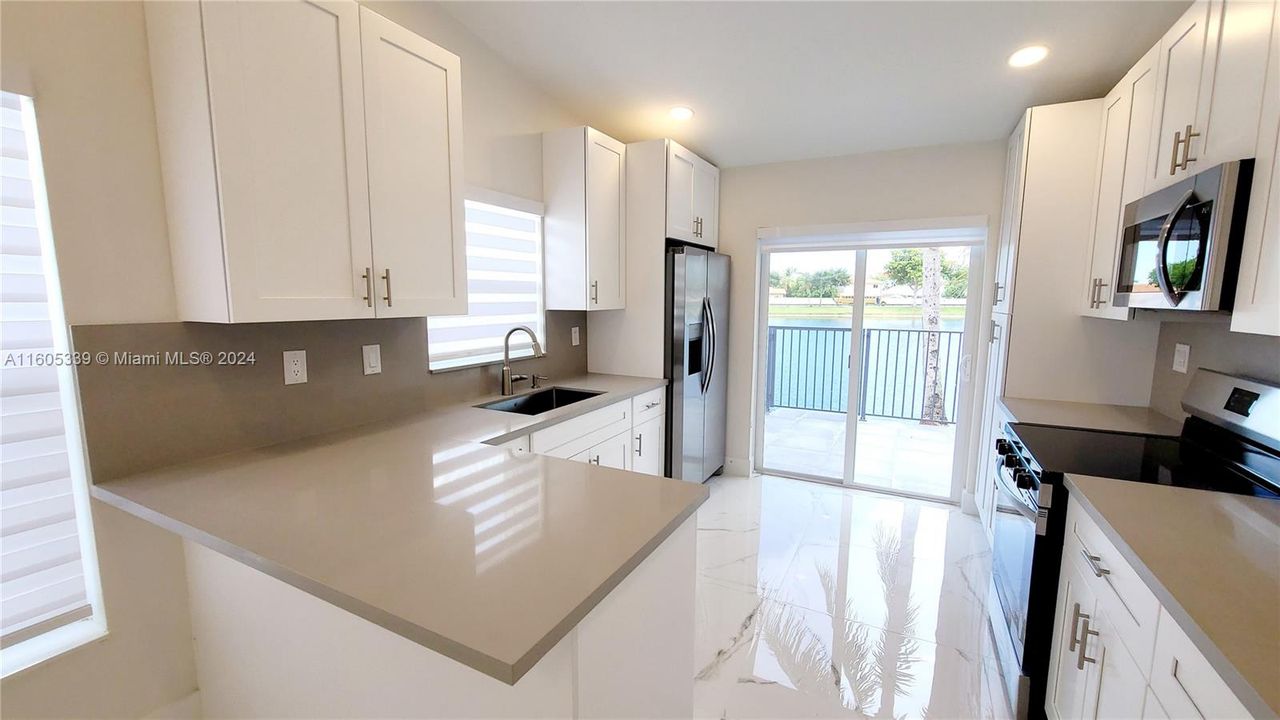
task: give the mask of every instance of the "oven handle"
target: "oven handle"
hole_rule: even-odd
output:
[[[1173,211],[1167,216],[1158,236],[1157,281],[1163,294],[1170,304],[1176,307],[1186,293],[1182,290],[1173,288],[1172,280],[1169,274],[1167,262],[1170,236],[1178,219],[1191,204],[1194,193],[1194,187],[1186,192],[1175,205]],[[1198,257],[1203,254],[1203,246],[1198,251]]]
[[[1012,485],[1012,481],[1007,475],[1005,466],[997,467],[997,485],[1013,502],[1019,513],[1029,520],[1035,523],[1038,517],[1037,510],[1029,507],[1026,503],[1025,498],[1020,495]]]

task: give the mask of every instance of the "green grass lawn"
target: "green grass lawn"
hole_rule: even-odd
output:
[[[818,317],[827,318],[850,317],[852,306],[769,306],[769,317]],[[912,318],[921,316],[920,306],[884,306],[866,305],[864,313],[865,318]],[[965,310],[964,306],[942,306],[941,311],[941,318],[964,318]]]

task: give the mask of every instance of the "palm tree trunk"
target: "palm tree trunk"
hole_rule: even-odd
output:
[[[942,291],[941,250],[937,248],[925,248],[922,253],[923,267],[922,275],[923,293],[923,324],[926,331],[926,354],[924,380],[924,398],[921,423],[929,425],[946,423],[944,397],[939,374],[940,354],[940,311]]]

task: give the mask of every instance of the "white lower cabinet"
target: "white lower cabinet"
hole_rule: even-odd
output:
[[[1137,572],[1123,560],[1103,532],[1073,498],[1069,509],[1046,697],[1046,713],[1056,720],[1075,720],[1079,718],[1248,718],[1249,712],[1145,585],[1137,589]]]
[[[631,469],[636,472],[660,476],[664,475],[664,426],[665,416],[661,415],[636,425],[632,438],[633,442],[631,464]]]
[[[629,433],[624,432],[573,456],[569,459],[579,462],[583,462],[600,466],[626,470],[630,469],[630,462],[631,440]]]

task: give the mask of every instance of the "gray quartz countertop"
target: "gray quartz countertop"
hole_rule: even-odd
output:
[[[513,684],[708,498],[706,486],[536,455],[519,455],[483,443],[513,437],[665,385],[665,380],[592,375],[560,381],[556,385],[606,391],[603,395],[534,418],[461,406],[251,451],[238,452],[102,483],[92,489],[95,497],[235,559],[504,682]]]
[[[1069,474],[1065,480],[1073,501],[1078,501],[1141,576],[1167,611],[1255,717],[1280,716],[1280,578],[1280,501],[1245,496]]]
[[[1169,417],[1147,407],[1129,406],[1033,399],[1001,397],[1000,402],[1008,414],[1019,423],[1147,435],[1178,436],[1181,431],[1183,421]]]

